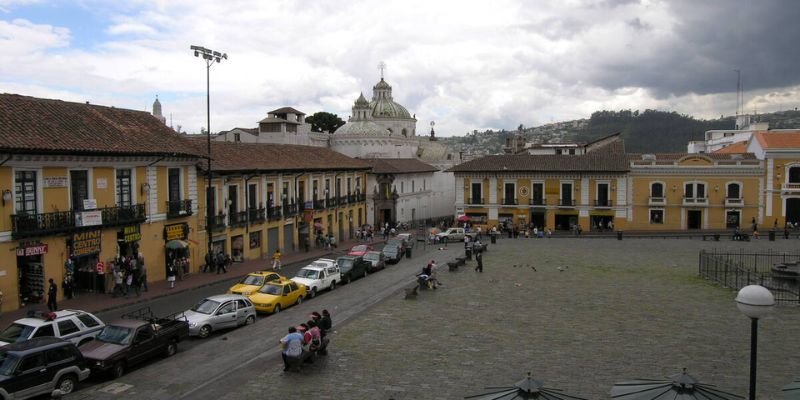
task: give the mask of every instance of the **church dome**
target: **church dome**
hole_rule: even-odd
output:
[[[358,106],[363,106],[368,107],[369,105],[369,103],[364,96],[362,92],[359,97],[355,102],[355,105]]]
[[[340,127],[333,133],[337,136],[342,136],[346,135],[353,136],[380,136],[384,133],[385,129],[373,122],[366,120],[358,120],[356,121],[351,121]]]
[[[370,102],[371,114],[373,118],[406,119],[411,119],[412,117],[406,108],[399,104],[393,101],[391,86],[382,79],[373,88],[373,100]]]

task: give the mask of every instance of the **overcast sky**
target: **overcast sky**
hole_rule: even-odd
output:
[[[428,133],[430,120],[436,122],[437,136],[463,135],[474,129],[507,129],[589,117],[594,110],[647,109],[675,110],[701,119],[736,113],[737,70],[741,70],[746,112],[791,109],[800,106],[800,4],[795,0],[668,0],[487,0],[320,1],[84,0],[72,1],[0,0],[0,44],[5,58],[0,65],[0,91],[149,111],[157,94],[169,123],[193,134],[206,125],[206,68],[202,60],[194,57],[189,45],[200,45],[229,54],[229,58],[211,68],[211,131],[254,126],[271,110],[289,105],[309,114],[327,110],[346,120],[360,91],[371,99],[373,85],[380,80],[379,62],[386,62],[385,80],[393,87],[394,99],[418,117],[418,133]]]

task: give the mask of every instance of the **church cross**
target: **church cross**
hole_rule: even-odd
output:
[[[384,77],[384,71],[386,68],[386,64],[382,61],[380,61],[378,65],[378,67],[380,70],[381,76],[382,81]]]

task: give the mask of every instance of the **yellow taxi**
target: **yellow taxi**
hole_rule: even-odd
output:
[[[307,289],[305,285],[297,283],[288,279],[287,281],[274,281],[268,282],[255,292],[248,296],[253,303],[257,312],[272,313],[277,313],[286,308],[296,304],[301,304],[307,293]]]
[[[250,273],[244,277],[236,284],[231,287],[228,291],[229,294],[237,294],[247,296],[254,293],[267,283],[275,281],[286,281],[289,279],[274,272],[268,271],[257,271]]]

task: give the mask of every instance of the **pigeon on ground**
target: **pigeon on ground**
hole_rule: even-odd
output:
[[[536,266],[531,266],[531,270],[532,269],[535,271],[533,272],[537,272],[536,268],[534,267]]]
[[[561,272],[565,271],[564,270],[564,268],[560,266],[556,268],[558,269],[557,270]]]

